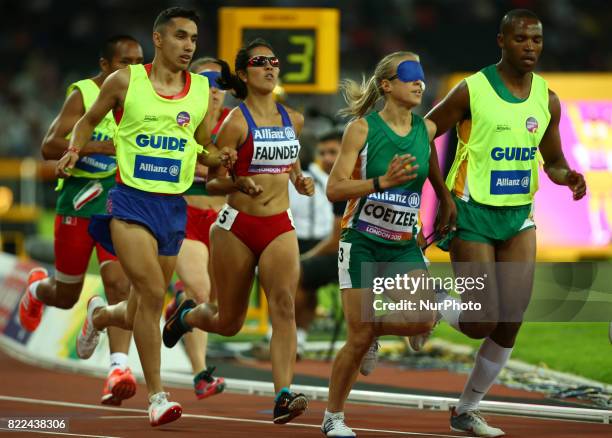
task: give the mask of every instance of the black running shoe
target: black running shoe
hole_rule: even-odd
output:
[[[291,392],[283,392],[279,397],[275,403],[274,412],[274,418],[273,422],[276,424],[283,424],[287,423],[296,417],[304,413],[308,406],[308,400],[304,394],[298,394]]]
[[[186,299],[179,305],[174,313],[167,320],[163,328],[162,337],[164,345],[169,348],[174,347],[184,334],[191,331],[191,328],[186,328],[180,320],[181,314],[186,310],[196,307],[196,303],[190,299]]]

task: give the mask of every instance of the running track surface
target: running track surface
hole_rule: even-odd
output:
[[[308,412],[288,425],[280,426],[271,424],[272,398],[248,395],[222,394],[199,402],[190,390],[170,388],[172,400],[182,403],[184,414],[180,420],[154,429],[149,426],[146,414],[146,388],[141,384],[135,397],[125,402],[121,408],[109,408],[98,404],[102,380],[92,377],[46,370],[26,365],[0,353],[0,373],[2,385],[0,391],[0,418],[21,417],[61,416],[69,418],[69,430],[61,433],[17,432],[6,437],[53,436],[104,437],[188,437],[192,436],[221,437],[272,437],[285,435],[294,438],[322,436],[319,427],[325,405],[318,401],[311,402]],[[438,438],[467,436],[449,430],[447,412],[349,404],[346,409],[347,423],[357,431],[359,437],[423,437]],[[508,437],[568,438],[612,437],[612,425],[489,415],[490,423],[505,430]]]

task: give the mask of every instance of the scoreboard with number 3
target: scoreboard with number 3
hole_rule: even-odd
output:
[[[335,9],[310,8],[220,8],[219,24],[219,56],[233,66],[235,57],[239,49],[246,43],[258,37],[263,38],[271,44],[281,63],[280,79],[287,93],[333,93],[337,91],[339,77],[339,11]]]

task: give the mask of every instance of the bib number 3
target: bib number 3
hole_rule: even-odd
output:
[[[341,241],[339,242],[338,259],[338,267],[344,269],[348,269],[350,264],[350,257],[351,243]]]

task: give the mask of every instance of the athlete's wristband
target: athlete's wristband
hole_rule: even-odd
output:
[[[373,178],[373,185],[375,192],[382,192],[385,190],[381,188],[380,183],[380,176],[379,178],[378,176]]]

